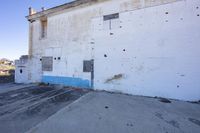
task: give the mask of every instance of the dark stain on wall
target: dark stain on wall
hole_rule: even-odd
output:
[[[116,74],[118,75],[114,75],[113,77],[106,80],[105,83],[108,83],[114,80],[118,80],[123,78],[123,74]]]

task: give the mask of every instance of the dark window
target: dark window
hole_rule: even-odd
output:
[[[90,60],[88,61],[83,61],[83,72],[92,72],[92,61]]]
[[[114,13],[116,14],[112,14],[103,16],[103,20],[104,20],[103,24],[104,26],[104,30],[109,30],[116,29],[120,28],[120,24],[119,13]],[[113,35],[113,33],[112,33],[109,35]]]
[[[119,17],[119,13],[115,13],[115,14],[106,15],[102,18],[104,18],[104,22],[105,21],[113,19],[118,19]]]
[[[23,70],[21,68],[20,71],[21,75],[23,72]]]

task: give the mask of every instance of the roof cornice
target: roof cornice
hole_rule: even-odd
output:
[[[44,16],[48,16],[48,15],[52,14],[68,9],[76,7],[83,5],[91,4],[95,3],[99,1],[106,1],[104,0],[77,0],[61,5],[55,7],[42,11],[36,13],[28,16],[26,16],[27,20],[31,22],[34,21],[39,18]]]

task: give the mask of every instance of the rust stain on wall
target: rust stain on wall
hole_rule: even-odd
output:
[[[32,55],[33,49],[32,51],[33,47],[32,49],[33,45],[32,47],[33,41],[33,24],[30,23],[29,26],[29,58],[33,57],[32,56]]]

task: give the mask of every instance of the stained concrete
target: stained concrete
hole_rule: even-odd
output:
[[[6,85],[0,85],[0,132],[3,133],[23,133],[29,130],[33,127],[37,125],[39,123],[45,120],[49,117],[54,114],[61,109],[76,100],[87,92],[87,90],[82,90],[74,88],[68,87],[66,88],[54,86],[40,86],[22,85],[8,84],[4,84]],[[5,92],[1,92],[1,90],[3,91]]]
[[[103,92],[90,92],[78,100],[68,106],[64,108],[54,115],[45,121],[39,124],[35,127],[31,129],[28,133],[199,133],[200,129],[200,104],[196,104],[180,101],[170,100],[170,102],[162,102],[163,100],[152,98],[137,96],[133,96]]]
[[[0,93],[4,93],[10,91],[16,90],[24,88],[27,88],[32,86],[32,87],[37,85],[35,84],[22,84],[8,83],[3,83],[5,84],[0,84]]]

